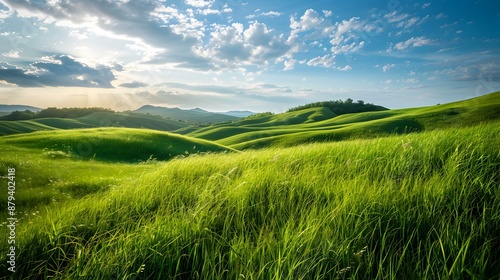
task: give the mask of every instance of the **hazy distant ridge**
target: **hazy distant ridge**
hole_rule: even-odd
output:
[[[210,112],[197,108],[189,110],[185,110],[178,108],[171,108],[148,105],[145,105],[136,110],[132,111],[135,113],[149,114],[153,115],[157,115],[169,118],[175,120],[180,120],[193,123],[200,124],[206,124],[224,122],[235,121],[241,118],[236,116],[227,114]]]
[[[34,106],[20,105],[4,105],[0,104],[0,112],[10,113],[16,111],[22,111],[29,110],[34,112],[43,110],[41,108],[33,107]]]

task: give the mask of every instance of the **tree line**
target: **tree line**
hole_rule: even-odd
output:
[[[373,103],[365,103],[362,99],[355,102],[350,98],[349,98],[344,101],[343,100],[325,101],[311,103],[291,108],[288,112],[298,111],[300,110],[318,107],[326,107],[332,110],[334,114],[338,115],[350,113],[355,113],[372,111],[376,111],[389,110],[382,106],[371,104]]]
[[[77,107],[69,108],[63,108],[49,107],[38,112],[34,112],[30,110],[20,111],[15,111],[7,115],[0,117],[0,120],[16,121],[17,120],[26,120],[42,118],[77,118],[89,115],[93,113],[102,112],[112,113],[116,112],[107,108],[96,107],[84,108]]]

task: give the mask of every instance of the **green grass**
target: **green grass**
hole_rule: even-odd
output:
[[[2,154],[0,173],[10,166],[16,166],[19,195],[15,201],[29,200],[19,210],[31,213],[18,224],[17,241],[19,254],[15,279],[168,279],[498,279],[500,275],[500,152],[498,148],[500,137],[500,122],[493,121],[482,125],[437,130],[379,138],[246,151],[241,153],[207,154],[144,164],[86,160],[66,155],[63,151],[42,150],[56,143],[74,143],[103,133],[107,137],[125,131],[89,130],[58,132],[57,137],[49,132],[0,139]],[[62,202],[39,202],[23,191],[26,186],[45,191]],[[5,240],[2,240],[0,275],[6,275]],[[153,132],[137,131],[148,145],[149,137],[162,140],[164,136],[148,136]],[[137,139],[131,130],[125,133]],[[121,152],[133,154],[132,148]]]
[[[347,114],[336,116],[327,108],[314,108],[274,115],[264,115],[252,116],[230,124],[220,124],[192,131],[186,134],[195,137],[210,140],[239,149],[274,147],[287,147],[305,143],[337,141],[355,138],[370,138],[410,132],[415,132],[453,127],[461,127],[494,120],[500,119],[500,91],[490,94],[458,102],[440,105],[418,108]]]
[[[47,157],[53,157],[58,158],[65,157],[106,161],[135,162],[150,160],[167,160],[177,156],[201,153],[228,151],[232,149],[208,141],[170,133],[143,129],[117,128],[95,128],[89,129],[60,130],[47,132],[38,132],[25,134],[0,137],[0,143],[29,149],[33,149],[33,154],[41,153]]]
[[[0,121],[0,135],[8,135],[48,130],[67,129],[91,128],[100,127],[117,127],[153,129],[163,131],[171,131],[191,128],[188,124],[155,116],[143,115],[135,114],[117,113],[98,112],[83,117],[71,119],[72,118],[47,118],[35,119],[27,121]]]

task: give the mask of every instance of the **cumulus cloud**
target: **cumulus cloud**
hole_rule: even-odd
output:
[[[111,82],[116,78],[109,67],[103,66],[92,67],[81,63],[77,61],[73,58],[65,55],[56,55],[48,57],[46,61],[35,62],[30,65],[31,67],[27,69],[12,66],[2,67],[0,70],[0,80],[23,87],[39,87],[48,86],[57,87],[61,86],[76,87],[112,88]]]
[[[186,0],[186,4],[192,6],[200,8],[202,7],[211,6],[214,2],[214,0],[205,1],[203,0]]]
[[[5,57],[14,58],[19,58],[19,51],[14,51],[12,50],[7,53],[5,53],[1,54]]]
[[[327,55],[321,56],[316,57],[312,59],[307,62],[307,65],[311,66],[315,66],[320,67],[329,68],[335,65],[335,56],[328,54]]]
[[[230,26],[218,26],[216,30],[211,33],[211,38],[207,47],[207,56],[210,56],[216,65],[221,68],[234,68],[241,67],[241,64],[246,65],[253,65],[265,66],[270,63],[283,58],[290,48],[285,38],[282,34],[278,34],[264,23],[254,22],[245,29],[243,25],[239,23],[234,23]]]
[[[375,32],[380,32],[380,28],[365,20],[361,20],[359,17],[355,17],[337,22],[333,23],[327,17],[331,16],[331,11],[323,11],[325,18],[313,9],[309,9],[298,20],[293,17],[291,19],[290,27],[292,30],[290,38],[301,33],[305,33],[301,36],[306,40],[312,40],[311,45],[329,45],[330,52],[334,55],[357,52],[365,46],[365,38],[369,38],[368,34]],[[314,65],[320,62],[319,58],[314,58],[311,63]],[[325,65],[331,65],[329,62]]]
[[[290,26],[292,29],[306,31],[304,30],[316,29],[321,28],[325,20],[322,18],[320,16],[316,11],[312,9],[308,9],[300,18],[299,22],[293,17],[291,18],[291,22]]]

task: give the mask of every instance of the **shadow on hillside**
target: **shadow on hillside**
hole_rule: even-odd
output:
[[[387,123],[382,124],[380,128],[382,132],[400,134],[416,132],[420,132],[424,130],[425,129],[423,125],[419,122],[413,119],[400,119],[396,120],[393,120]]]

